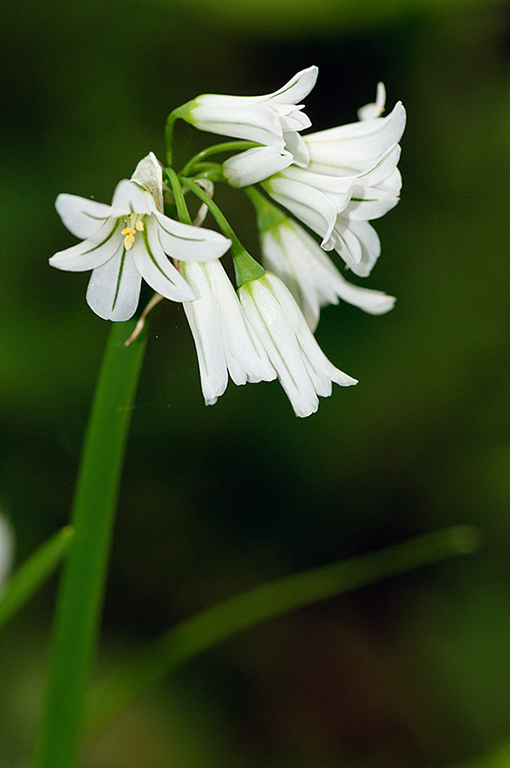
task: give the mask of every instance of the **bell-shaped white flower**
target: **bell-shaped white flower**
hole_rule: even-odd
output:
[[[250,97],[214,94],[202,94],[176,110],[175,115],[182,118],[199,129],[226,136],[257,142],[263,146],[238,154],[224,163],[225,176],[232,185],[240,187],[255,183],[294,163],[305,166],[309,161],[309,154],[305,143],[299,133],[311,125],[310,120],[303,111],[303,105],[299,103],[307,96],[315,84],[318,72],[317,67],[313,66],[298,73],[280,89],[272,94]]]
[[[218,258],[228,250],[231,242],[219,233],[174,221],[162,213],[162,167],[151,153],[139,163],[131,180],[122,180],[116,187],[111,206],[69,194],[59,194],[56,203],[57,210],[67,228],[83,242],[51,256],[50,264],[62,270],[77,271],[92,270],[87,292],[87,301],[94,312],[104,319],[123,321],[132,317],[138,305],[142,277],[157,293],[175,301],[188,301],[194,298],[193,292],[171,260],[204,261]]]
[[[223,173],[229,184],[235,187],[243,187],[255,184],[271,176],[288,167],[293,161],[293,155],[288,151],[277,146],[269,146],[265,147],[256,147],[235,155],[225,161],[222,167]]]
[[[227,386],[229,373],[235,384],[242,385],[248,382],[270,381],[276,378],[276,372],[270,363],[262,346],[247,321],[236,293],[220,261],[215,260],[205,263],[180,262],[180,270],[198,298],[193,301],[182,303],[194,338],[198,358],[202,389],[206,405],[212,405],[223,394]]]
[[[338,177],[315,173],[308,170],[293,166],[264,181],[262,185],[271,197],[284,206],[311,229],[323,238],[322,246],[327,247],[337,220],[338,213],[347,207],[351,199],[355,177]]]
[[[247,281],[240,287],[238,293],[248,321],[265,350],[270,361],[273,366],[297,416],[305,417],[315,412],[318,407],[318,396],[330,396],[332,391],[332,381],[344,386],[356,384],[355,380],[332,365],[320,348],[293,297],[280,278],[266,271],[260,278]]]
[[[395,303],[395,298],[380,291],[368,289],[352,284],[345,279],[313,237],[298,224],[288,217],[282,217],[277,223],[261,231],[260,235],[264,266],[280,277],[292,293],[304,316],[312,332],[317,328],[321,307],[331,304],[337,304],[340,299],[360,308],[373,315],[379,315],[389,311]]]
[[[401,177],[397,167],[400,155],[399,141],[405,126],[405,110],[399,102],[385,119],[379,116],[384,106],[384,87],[380,84],[375,104],[361,108],[363,119],[356,123],[307,135],[304,140],[309,152],[310,162],[307,168],[289,167],[263,182],[266,191],[322,238],[321,246],[326,250],[335,249],[353,271],[360,276],[368,276],[380,253],[380,240],[369,221],[382,216],[398,203],[401,184]]]
[[[264,145],[280,145],[286,135],[291,135],[310,126],[310,120],[302,111],[303,105],[298,103],[311,91],[315,84],[318,72],[317,67],[313,66],[298,73],[281,88],[272,94],[250,97],[214,94],[202,94],[178,109],[179,116],[201,130],[223,135],[257,142]]]

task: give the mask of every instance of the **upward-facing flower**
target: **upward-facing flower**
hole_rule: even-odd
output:
[[[87,301],[94,312],[104,319],[123,321],[133,316],[138,304],[142,277],[157,293],[175,301],[189,301],[195,297],[193,291],[174,265],[172,260],[205,261],[218,258],[228,250],[231,242],[221,234],[175,221],[162,213],[162,169],[152,152],[137,166],[131,180],[122,180],[116,187],[111,206],[69,194],[59,194],[56,203],[57,210],[67,228],[83,242],[51,256],[50,264],[60,269],[72,271],[92,271],[87,292]]]
[[[299,132],[309,127],[311,123],[303,111],[302,99],[307,96],[315,84],[318,68],[313,66],[298,73],[280,89],[272,94],[250,97],[214,94],[203,94],[179,108],[175,114],[201,130],[255,142],[263,145],[234,156],[224,163],[224,174],[233,186],[244,186],[255,183],[285,168],[293,162],[305,166],[309,161],[308,151]]]

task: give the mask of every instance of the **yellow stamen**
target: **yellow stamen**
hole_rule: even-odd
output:
[[[124,235],[124,248],[127,250],[131,249],[135,241],[135,237],[136,233],[144,231],[144,224],[141,219],[137,219],[134,223],[134,227],[132,226],[126,226],[121,232],[122,235]],[[129,216],[128,222],[133,223],[133,216]]]

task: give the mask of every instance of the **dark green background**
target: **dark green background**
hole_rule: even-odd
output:
[[[297,420],[278,383],[230,388],[213,408],[203,406],[193,342],[181,307],[166,302],[154,314],[128,449],[107,598],[100,666],[106,667],[182,617],[251,586],[291,572],[355,555],[449,524],[470,523],[480,527],[485,543],[478,554],[430,567],[274,621],[229,642],[195,662],[126,714],[87,757],[87,768],[306,768],[459,766],[497,749],[510,737],[510,257],[510,11],[505,3],[463,1],[217,0],[102,3],[77,1],[65,4],[19,3],[5,11],[1,46],[0,199],[1,223],[0,336],[1,506],[17,530],[19,561],[67,520],[90,400],[108,329],[85,305],[86,276],[49,269],[47,257],[74,242],[54,211],[54,198],[63,190],[109,203],[114,188],[151,149],[163,159],[163,124],[170,110],[201,92],[260,94],[275,90],[300,69],[317,63],[320,81],[306,102],[315,130],[355,120],[357,107],[374,99],[377,80],[385,81],[389,107],[401,99],[409,111],[401,164],[404,182],[401,204],[376,225],[384,252],[366,284],[399,297],[391,314],[374,319],[347,305],[325,309],[316,335],[332,362],[361,381],[356,388],[337,389],[308,420]],[[29,754],[36,720],[55,585],[52,581],[0,637],[0,767],[21,766]],[[218,190],[217,198],[245,243],[257,254],[256,220],[243,194]],[[180,125],[176,134],[180,159],[217,139]]]

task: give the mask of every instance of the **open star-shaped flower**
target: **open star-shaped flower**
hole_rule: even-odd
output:
[[[177,222],[162,213],[162,167],[152,152],[137,165],[131,180],[122,180],[115,189],[111,206],[70,194],[59,194],[55,206],[66,227],[83,242],[55,254],[50,259],[51,265],[63,270],[74,271],[92,271],[87,292],[87,302],[96,314],[105,319],[123,321],[132,317],[138,306],[142,278],[158,293],[169,299],[180,302],[194,300],[195,294],[172,262],[181,260],[200,262],[218,258],[228,250],[231,241],[219,233]]]

